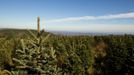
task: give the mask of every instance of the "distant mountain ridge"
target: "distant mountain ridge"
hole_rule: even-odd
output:
[[[66,31],[51,31],[47,30],[46,32],[49,32],[56,35],[76,35],[74,36],[84,35],[93,36],[98,35],[96,36],[105,35],[123,35],[126,33],[110,33],[104,32],[106,33],[100,32],[80,32]],[[0,31],[0,35],[23,35],[27,33],[28,31],[27,32],[28,29],[15,29],[5,28],[1,28]],[[32,29],[30,29],[28,30],[32,30],[31,31],[36,33],[36,30]],[[134,35],[134,34],[126,34],[129,35]]]
[[[96,36],[109,35],[126,35],[124,34],[130,35],[134,35],[134,33],[128,33],[130,34],[121,32],[114,33],[116,32],[112,33],[114,32],[80,32],[66,31],[48,31],[54,34],[63,35],[77,35],[75,36],[80,35],[86,35],[93,36],[98,35]]]

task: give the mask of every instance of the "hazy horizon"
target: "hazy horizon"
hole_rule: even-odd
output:
[[[0,17],[0,28],[9,28],[28,29],[36,29],[36,21],[38,16],[40,16],[41,20],[41,29],[44,29],[50,31],[64,31],[83,32],[97,32],[110,33],[108,32],[117,33],[129,33],[133,34],[134,32],[134,1],[132,0],[123,1],[121,0],[116,1],[112,0],[113,1],[101,0],[103,1],[95,0],[11,0],[1,0],[0,3],[0,10],[1,8]]]

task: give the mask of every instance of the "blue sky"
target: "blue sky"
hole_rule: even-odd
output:
[[[36,29],[36,20],[37,16],[40,16],[41,20],[41,28],[43,29],[57,31],[69,31],[88,32],[119,32],[130,33],[134,33],[134,0],[0,0],[0,28],[25,28]]]

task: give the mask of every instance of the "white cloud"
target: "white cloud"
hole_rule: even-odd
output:
[[[132,33],[134,31],[133,28],[134,30],[134,25],[132,24],[124,25],[126,24],[90,24],[92,25],[89,24],[87,25],[77,25],[79,26],[73,25],[59,25],[47,26],[46,29],[48,30],[63,31],[71,31],[86,32],[117,32]]]
[[[112,19],[121,19],[134,18],[134,12],[130,12],[126,13],[114,14],[109,15],[97,16],[89,16],[75,17],[71,17],[59,19],[49,20],[44,23],[47,23],[60,22],[71,22],[75,21],[88,20],[94,20],[105,19],[103,20]]]

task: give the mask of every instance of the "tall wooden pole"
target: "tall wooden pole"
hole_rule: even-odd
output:
[[[37,30],[39,34],[40,32],[40,17],[37,17]]]

